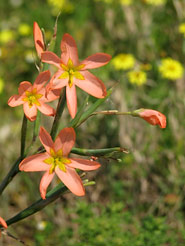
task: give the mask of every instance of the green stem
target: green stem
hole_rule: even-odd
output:
[[[57,134],[58,127],[60,122],[60,119],[62,115],[64,108],[66,100],[66,91],[67,90],[63,89],[61,94],[59,100],[57,108],[55,117],[52,127],[51,132],[50,134],[53,140],[54,140]]]
[[[21,133],[21,143],[20,152],[20,156],[15,162],[10,170],[0,185],[0,196],[6,187],[11,181],[14,177],[19,171],[19,164],[21,161],[25,156],[25,144],[26,140],[27,126],[27,119],[25,115],[24,113],[22,124]]]
[[[111,88],[107,91],[107,94],[105,98],[99,99],[87,109],[87,111],[83,113],[79,121],[75,126],[76,127],[80,126],[83,122],[87,120],[94,111],[110,96],[113,90],[113,87]]]
[[[89,117],[95,115],[101,114],[106,115],[132,115],[132,112],[120,112],[117,110],[107,110],[105,111],[101,111],[92,113]]]
[[[6,222],[8,226],[17,222],[24,219],[25,218],[30,216],[41,210],[48,205],[53,202],[61,196],[64,192],[68,191],[68,188],[61,183],[59,183],[56,187],[47,193],[46,198],[45,200],[41,199],[38,200],[28,207],[13,217],[6,221]],[[88,186],[93,185],[96,183],[93,181],[85,180],[84,182],[84,186]]]
[[[104,115],[133,115],[132,112],[120,112],[116,110],[108,110],[104,111],[94,112],[86,116],[86,118],[82,119],[78,125],[76,126],[79,126],[85,121],[91,117],[97,115],[101,114]]]
[[[40,111],[37,112],[37,117],[35,121],[34,122],[33,136],[31,145],[34,145],[32,144],[36,141],[37,135],[38,137],[40,123],[41,115]]]
[[[78,110],[77,114],[76,114],[75,118],[70,121],[68,127],[71,127],[76,128],[76,126],[78,123],[80,119],[83,114],[83,112],[85,108],[87,105],[89,99],[89,95],[88,95],[85,100],[81,105]]]
[[[6,222],[8,226],[21,220],[25,218],[34,214],[42,209],[46,206],[54,201],[61,196],[61,194],[68,190],[66,186],[63,186],[63,185],[61,182],[57,187],[49,192],[48,193],[45,200],[41,199],[38,200],[30,206],[25,209],[13,217],[6,221]]]
[[[26,138],[27,128],[27,119],[24,113],[22,124],[21,133],[21,146],[20,157],[22,158],[24,157],[25,147]]]
[[[72,153],[85,156],[103,156],[110,153],[115,152],[123,152],[127,153],[129,152],[125,149],[120,147],[116,147],[112,148],[98,149],[86,149],[76,148],[72,148],[71,153]]]
[[[7,175],[4,179],[0,185],[0,196],[6,187],[11,181],[14,177],[19,171],[19,163],[20,163],[22,159],[20,156],[15,162],[14,164]]]

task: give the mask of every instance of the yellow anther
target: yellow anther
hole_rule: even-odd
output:
[[[57,165],[62,171],[66,172],[66,168],[65,166],[66,164],[70,164],[72,162],[69,159],[63,156],[63,152],[61,148],[59,151],[55,152],[54,149],[51,148],[50,150],[50,154],[51,156],[43,161],[45,163],[52,166],[50,167],[49,171],[50,175],[55,169]]]
[[[67,65],[61,64],[60,63],[61,68],[65,71],[57,78],[61,79],[65,79],[66,78],[70,79],[68,81],[69,87],[72,87],[73,83],[73,79],[75,76],[75,78],[80,80],[84,80],[84,77],[79,71],[85,67],[85,65],[83,64],[76,66],[74,66],[73,61],[69,58]]]
[[[41,105],[39,101],[37,100],[39,99],[44,95],[40,94],[37,94],[37,89],[35,88],[30,92],[31,91],[26,91],[25,93],[26,97],[25,97],[21,100],[28,102],[30,108],[34,105],[32,104],[37,104],[35,105],[39,106]]]

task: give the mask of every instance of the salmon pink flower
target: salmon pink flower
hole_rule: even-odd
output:
[[[0,225],[2,225],[6,230],[7,228],[8,227],[6,222],[5,221],[1,216],[0,218]],[[0,238],[1,236],[1,229],[0,231]]]
[[[45,45],[42,32],[38,24],[36,23],[38,22],[34,22],[33,29],[33,33],[35,46],[37,53],[40,59],[41,57],[42,52],[45,50]]]
[[[150,109],[140,109],[133,112],[134,117],[135,116],[138,116],[142,118],[149,123],[153,125],[159,125],[161,129],[162,128],[166,128],[166,116],[158,111]]]
[[[77,110],[77,105],[76,86],[80,87],[81,89],[85,91],[89,94],[97,98],[104,98],[106,95],[106,89],[102,81],[94,75],[87,70],[92,69],[100,67],[106,65],[110,61],[111,57],[110,55],[103,53],[97,53],[88,57],[84,60],[81,63],[78,58],[78,52],[77,48],[76,43],[72,36],[66,33],[63,37],[60,48],[62,53],[60,58],[52,52],[48,51],[42,53],[41,58],[42,62],[45,62],[56,66],[59,70],[55,73],[55,77],[51,84],[50,88],[61,88],[66,86],[66,92],[67,104],[71,117],[74,118],[76,114]]]
[[[23,109],[26,116],[30,121],[34,121],[36,119],[37,113],[37,109],[41,111],[44,114],[50,116],[54,116],[55,114],[55,110],[50,106],[45,103],[48,102],[55,100],[59,97],[60,90],[51,90],[47,97],[45,96],[46,92],[46,90],[44,86],[47,81],[48,81],[50,77],[50,73],[49,70],[43,72],[38,75],[33,85],[30,82],[26,81],[21,82],[18,89],[19,94],[11,96],[8,101],[8,105],[12,107],[17,107],[15,106],[23,105]]]
[[[6,229],[8,227],[5,221],[1,216],[0,219],[0,225],[1,225]]]
[[[47,152],[37,154],[24,159],[19,165],[19,169],[26,172],[39,171],[46,171],[42,178],[40,184],[40,189],[41,197],[45,200],[47,188],[51,182],[53,178],[55,173],[59,178],[68,188],[71,192],[78,196],[84,196],[85,192],[82,181],[77,173],[76,174],[75,168],[80,169],[86,171],[94,170],[100,167],[100,164],[97,162],[84,159],[74,158],[68,158],[69,153],[75,142],[76,135],[73,128],[65,128],[61,130],[54,143],[48,132],[41,126],[39,136],[40,140],[44,147]]]

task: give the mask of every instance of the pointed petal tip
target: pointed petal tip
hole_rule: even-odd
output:
[[[35,47],[38,55],[40,58],[42,53],[45,49],[45,45],[42,32],[37,22],[34,22],[33,27],[33,32]]]
[[[80,192],[75,194],[74,192],[75,195],[80,197],[85,196],[85,188],[84,190]]]
[[[41,198],[44,200],[46,200],[46,193],[42,192],[41,194]]]
[[[40,126],[40,133],[39,134],[44,131],[46,131],[44,127],[42,126]]]
[[[0,218],[0,223],[6,230],[8,227],[6,222],[1,216]]]
[[[42,144],[47,152],[48,153],[50,154],[50,149],[54,147],[53,146],[54,144],[52,139],[50,135],[45,129],[44,127],[40,127],[39,136],[39,138]]]

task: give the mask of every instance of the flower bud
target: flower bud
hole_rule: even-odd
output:
[[[150,109],[140,109],[133,111],[132,115],[138,117],[142,118],[146,121],[152,125],[159,125],[161,129],[162,128],[166,128],[166,116],[158,111]]]

